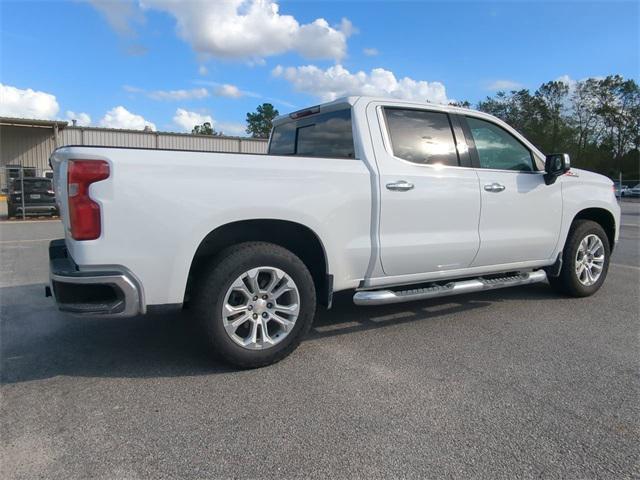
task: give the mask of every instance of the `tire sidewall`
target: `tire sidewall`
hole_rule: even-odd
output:
[[[203,306],[209,313],[204,315],[205,326],[216,351],[225,359],[239,366],[258,366],[271,363],[285,356],[293,350],[310,328],[316,310],[315,291],[312,278],[306,267],[299,259],[289,252],[274,245],[271,252],[259,251],[233,262],[232,257],[222,260],[207,281],[207,292],[217,292],[209,298],[209,307]],[[262,350],[249,350],[238,345],[230,338],[224,327],[222,311],[227,292],[233,282],[242,274],[254,268],[267,266],[277,268],[287,273],[295,283],[298,289],[300,306],[299,315],[291,332],[275,346]]]

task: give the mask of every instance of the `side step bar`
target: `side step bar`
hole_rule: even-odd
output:
[[[455,281],[444,284],[435,284],[423,288],[399,291],[387,290],[381,290],[359,291],[355,293],[353,300],[355,304],[368,306],[379,305],[435,298],[463,294],[542,282],[546,280],[547,276],[545,270],[537,270],[532,272],[522,273],[495,278],[485,278],[481,277],[469,280]]]

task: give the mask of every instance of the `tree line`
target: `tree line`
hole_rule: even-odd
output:
[[[640,179],[640,88],[634,79],[626,79],[619,75],[611,75],[604,78],[592,78],[570,83],[557,80],[544,83],[533,92],[527,89],[497,92],[474,105],[467,101],[452,102],[451,105],[472,108],[491,114],[503,120],[521,133],[544,153],[569,153],[574,166],[598,172],[617,179],[621,172],[624,179],[635,180]],[[272,125],[272,120],[280,113],[271,104],[266,103],[257,107],[256,112],[246,113],[247,133],[256,138],[268,138]],[[193,134],[222,135],[207,124],[193,128]]]
[[[619,75],[612,75],[605,78],[591,78],[569,84],[562,81],[551,81],[543,84],[533,93],[526,89],[515,90],[508,92],[501,91],[479,102],[474,108],[498,117],[520,132],[544,153],[569,153],[574,166],[598,172],[616,179],[622,173],[623,179],[636,180],[640,178],[640,88],[634,79],[626,79]],[[451,103],[458,106],[470,108],[471,104],[467,101]]]

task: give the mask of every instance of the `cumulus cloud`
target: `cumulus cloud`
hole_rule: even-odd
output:
[[[94,6],[105,18],[112,28],[121,35],[130,36],[134,35],[133,23],[140,23],[144,20],[142,13],[134,1],[130,0],[88,0],[90,4]]]
[[[215,95],[232,98],[241,98],[244,94],[237,86],[229,84],[222,84],[215,89]]]
[[[380,53],[379,52],[376,48],[364,48],[363,51],[364,55],[369,56],[376,56]]]
[[[178,90],[158,90],[149,92],[148,96],[155,100],[169,100],[173,101],[180,100],[201,99],[209,96],[208,90],[204,88],[195,88],[197,89],[186,90],[182,89]]]
[[[71,111],[67,110],[66,113],[66,119],[70,122],[76,119],[77,125],[82,126],[89,126],[91,123],[91,118],[88,113]]]
[[[221,132],[225,135],[232,136],[241,136],[246,135],[246,125],[241,123],[227,122],[217,122],[216,129]]]
[[[59,110],[59,106],[55,96],[45,92],[28,89],[22,89],[8,85],[0,84],[0,115],[11,117],[16,117],[38,119],[54,119]]]
[[[108,128],[143,130],[147,127],[152,130],[156,130],[155,124],[146,120],[140,115],[130,112],[124,106],[117,106],[108,111],[100,121],[98,125]]]
[[[494,81],[487,85],[487,89],[493,91],[509,91],[518,89],[523,88],[522,84],[518,82],[510,80],[506,80],[498,80]]]
[[[274,76],[283,78],[290,82],[297,91],[308,93],[317,96],[323,101],[330,101],[346,95],[359,95],[382,96],[408,100],[427,101],[437,103],[448,103],[445,87],[441,82],[429,82],[422,80],[415,80],[409,77],[397,78],[393,72],[380,68],[373,69],[369,74],[363,71],[352,73],[340,65],[335,65],[324,70],[314,65],[308,65],[297,67],[287,67],[278,66],[271,72]]]
[[[323,17],[306,24],[300,24],[293,16],[280,14],[279,6],[274,0],[242,0],[210,1],[196,0],[185,2],[165,0],[140,0],[142,8],[160,10],[168,13],[176,19],[178,35],[190,44],[195,51],[218,58],[243,59],[257,61],[263,57],[294,51],[308,58],[342,59],[346,55],[347,39],[354,31],[351,22],[344,18],[339,26],[331,26]]]
[[[173,123],[183,131],[191,132],[194,126],[201,125],[206,122],[210,123],[213,127],[213,118],[209,115],[178,108],[173,118]]]

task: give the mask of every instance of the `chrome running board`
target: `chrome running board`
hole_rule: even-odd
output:
[[[435,284],[422,288],[398,291],[388,290],[373,290],[356,292],[353,298],[354,303],[358,305],[379,305],[435,298],[463,294],[542,282],[546,280],[547,276],[544,270],[535,271],[492,278],[486,278],[480,277],[475,279],[449,282],[445,284]]]

